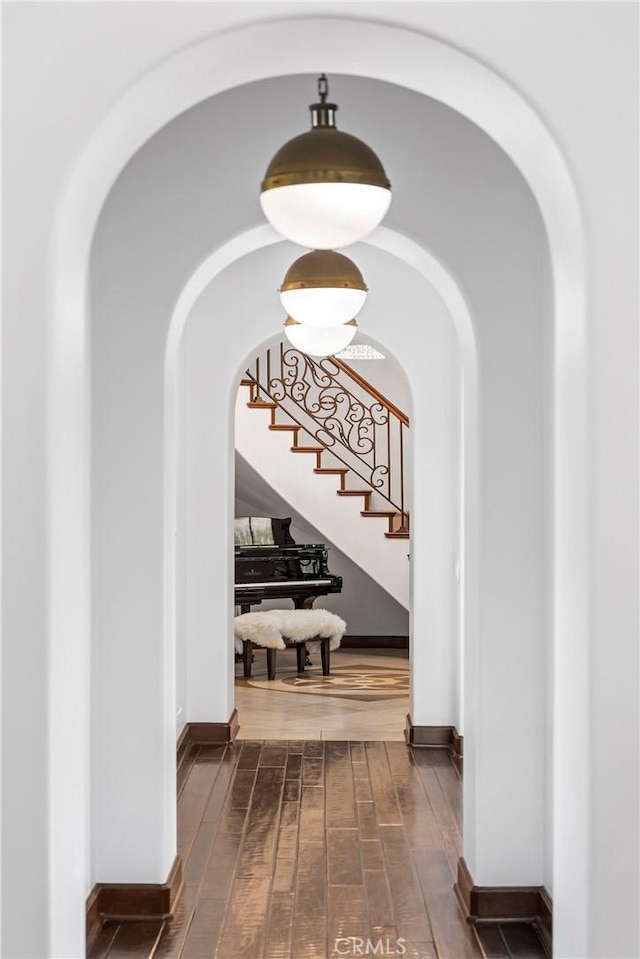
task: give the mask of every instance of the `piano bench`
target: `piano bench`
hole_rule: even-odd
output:
[[[243,672],[244,678],[251,678],[252,661],[254,649],[262,648],[266,649],[267,671],[268,680],[275,680],[276,670],[276,649],[271,647],[263,647],[259,644],[251,640],[243,640]],[[296,641],[283,637],[286,648],[296,648],[298,674],[304,674],[307,655],[306,641]],[[309,640],[320,643],[321,651],[322,672],[324,676],[330,676],[330,639],[325,637],[319,637]]]
[[[267,649],[267,670],[269,679],[275,679],[275,650],[295,646],[297,651],[298,673],[304,673],[307,642],[318,642],[321,646],[323,675],[328,676],[330,665],[330,650],[339,647],[347,625],[340,617],[325,609],[300,609],[290,610],[273,609],[261,612],[247,612],[234,618],[234,640],[237,649],[243,651],[244,674],[247,679],[251,677],[251,655],[254,648],[261,647]]]

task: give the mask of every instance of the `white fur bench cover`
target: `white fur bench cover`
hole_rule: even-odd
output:
[[[325,609],[294,610],[283,610],[277,609],[242,614],[234,618],[235,647],[238,652],[242,652],[242,641],[248,640],[262,647],[280,649],[286,648],[287,643],[298,643],[325,638],[329,639],[329,646],[331,650],[338,648],[346,628],[346,622],[336,615]]]

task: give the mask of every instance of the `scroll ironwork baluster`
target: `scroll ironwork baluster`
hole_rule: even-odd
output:
[[[400,513],[400,529],[408,529],[404,480],[404,429],[409,427],[409,418],[354,370],[336,357],[328,357],[318,361],[280,342],[278,370],[273,370],[271,350],[267,349],[263,362],[266,369],[266,382],[261,382],[261,357],[256,357],[255,378],[257,391],[267,399],[278,404],[290,419],[311,435],[334,457],[346,466]],[[397,424],[398,440],[396,445],[394,424]]]

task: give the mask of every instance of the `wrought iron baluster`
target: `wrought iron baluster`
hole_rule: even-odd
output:
[[[404,494],[404,470],[403,447],[403,424],[400,422],[399,439],[400,461],[400,483],[401,527],[405,528]]]
[[[336,458],[362,479],[400,512],[401,527],[406,528],[407,515],[405,510],[403,430],[409,426],[409,418],[361,376],[340,360],[332,357],[317,361],[281,343],[278,375],[274,377],[270,348],[262,360],[266,373],[266,383],[261,383],[261,357],[256,357],[256,388],[269,399],[278,403],[290,418],[316,439]],[[398,463],[392,427],[398,425],[399,446]],[[360,392],[360,396],[343,381],[347,378]]]

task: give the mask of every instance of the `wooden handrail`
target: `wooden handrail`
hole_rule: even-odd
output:
[[[382,394],[371,384],[346,363],[333,355],[330,360],[340,369],[400,420],[404,425],[409,426],[409,417]]]

